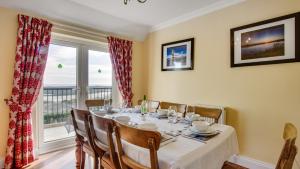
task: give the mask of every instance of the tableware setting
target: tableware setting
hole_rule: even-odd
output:
[[[199,131],[200,132],[207,131],[208,127],[209,129],[209,124],[211,124],[206,121],[194,121],[193,123],[192,121],[192,125],[191,129],[194,131]]]
[[[143,124],[139,124],[138,123],[137,128],[147,130],[157,131],[158,127],[157,128],[156,124],[152,123],[141,123]]]
[[[200,117],[200,115],[199,114],[191,113],[186,113],[185,120],[192,122],[194,121],[198,121]]]
[[[155,118],[159,119],[163,119],[169,117],[167,116],[168,110],[166,109],[158,109],[157,112],[150,112],[149,115]]]
[[[213,127],[211,127],[210,123],[209,123],[205,121],[194,121],[190,127],[186,130],[182,132],[182,136],[186,138],[193,139],[201,142],[206,141],[207,141],[212,138],[221,133]]]

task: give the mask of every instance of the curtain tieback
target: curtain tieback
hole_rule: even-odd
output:
[[[9,107],[11,111],[17,111],[22,110],[20,111],[27,113],[25,114],[30,114],[32,111],[31,107],[26,104],[19,105],[19,103],[15,102],[12,98],[10,99],[4,99],[4,100]]]

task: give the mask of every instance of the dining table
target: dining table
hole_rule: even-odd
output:
[[[110,114],[105,114],[106,117],[114,119],[121,116],[126,116],[130,118],[129,125],[138,126],[147,123],[155,124],[157,127],[157,131],[161,133],[162,136],[167,135],[171,135],[172,139],[165,142],[161,142],[159,150],[157,151],[159,164],[159,169],[221,169],[224,162],[239,152],[236,132],[234,128],[230,126],[216,123],[211,125],[210,128],[219,132],[216,136],[204,141],[191,138],[181,134],[190,128],[190,124],[178,122],[174,124],[169,122],[168,118],[158,118],[149,114],[143,115],[139,113],[135,113],[128,111],[118,111],[118,113]],[[150,167],[150,157],[149,150],[131,144],[123,140],[122,143],[123,151],[131,158],[137,162],[146,166]],[[96,114],[103,115],[103,112],[95,112]],[[105,137],[105,133],[99,133]]]

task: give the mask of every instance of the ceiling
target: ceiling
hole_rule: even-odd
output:
[[[149,0],[143,4],[138,3],[136,0],[130,0],[129,5],[124,5],[123,0],[0,0],[0,6],[18,9],[27,12],[31,12],[54,19],[72,23],[79,25],[86,26],[103,31],[129,37],[138,40],[143,40],[148,33],[192,18],[198,16],[244,1],[245,0]]]

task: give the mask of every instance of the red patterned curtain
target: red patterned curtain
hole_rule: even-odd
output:
[[[108,37],[109,47],[110,56],[114,71],[116,80],[118,85],[118,87],[122,96],[123,100],[127,101],[128,105],[131,105],[131,101],[133,96],[132,89],[132,42],[127,40],[120,39],[113,37]]]
[[[12,97],[6,101],[10,109],[9,126],[6,157],[5,160],[5,169],[20,168],[34,160],[33,149],[33,143],[31,119],[31,108],[38,96],[40,89],[47,59],[48,49],[51,36],[51,32],[52,24],[44,20],[22,15],[18,15],[18,19],[19,27],[18,31],[16,52],[15,61],[16,59],[14,74],[12,93]]]

